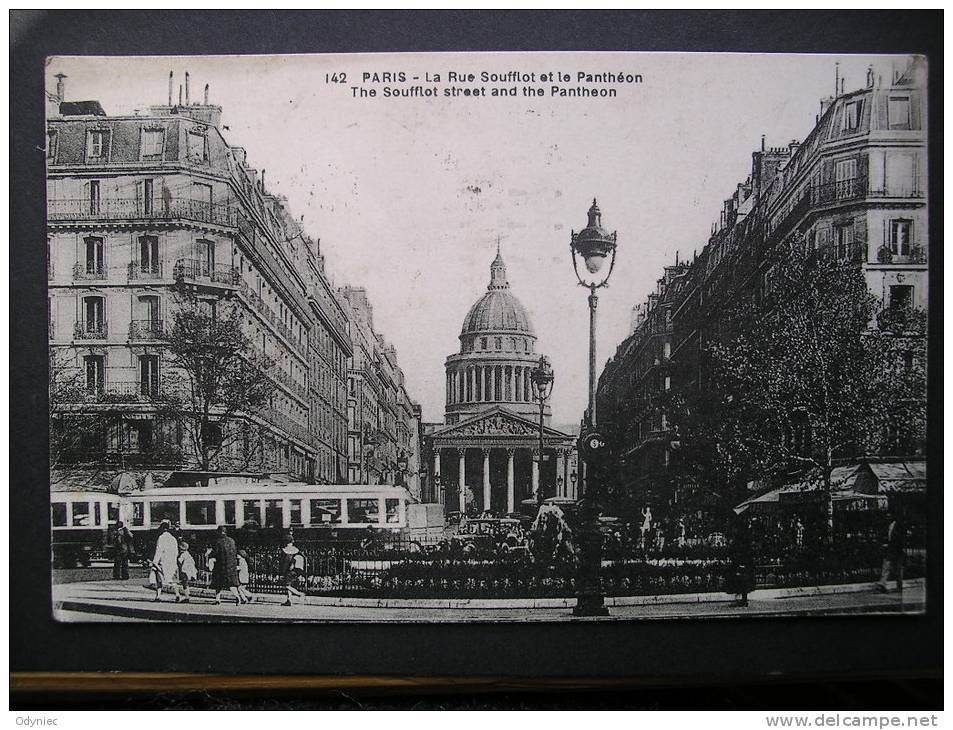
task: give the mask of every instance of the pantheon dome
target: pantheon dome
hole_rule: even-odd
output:
[[[459,336],[460,350],[446,359],[446,423],[451,424],[498,406],[527,417],[538,418],[538,406],[533,398],[530,374],[540,358],[536,348],[536,335],[526,309],[510,288],[505,263],[499,249],[490,267],[490,279],[486,292],[469,308]]]
[[[519,332],[536,337],[525,308],[516,296],[512,292],[506,277],[506,267],[501,255],[498,251],[497,255],[490,268],[491,278],[487,291],[471,308],[465,318],[461,332],[461,340],[480,333]]]

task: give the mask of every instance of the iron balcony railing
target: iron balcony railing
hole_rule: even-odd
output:
[[[74,279],[83,280],[105,280],[108,276],[108,268],[103,264],[94,264],[89,262],[84,264],[80,263],[75,264],[73,268]]]
[[[174,277],[181,280],[210,283],[231,287],[238,286],[240,278],[239,273],[235,267],[223,265],[213,266],[206,261],[194,259],[178,259],[175,264]]]
[[[52,199],[48,201],[48,220],[52,222],[85,221],[115,221],[138,220],[168,221],[185,220],[230,227],[236,227],[238,223],[238,213],[232,206],[225,204],[218,204],[178,197],[173,198],[146,200],[135,198],[103,199],[92,205],[88,199]]]
[[[108,336],[108,325],[106,321],[94,321],[82,320],[75,323],[74,330],[74,339],[87,340],[106,339]]]
[[[867,190],[867,177],[856,177],[819,185],[811,186],[811,205],[820,205],[856,199],[865,197]]]
[[[161,338],[164,332],[162,319],[148,319],[146,320],[134,320],[130,322],[130,338],[138,340],[155,340]]]
[[[129,264],[128,271],[129,279],[162,279],[163,269],[161,262],[133,262]]]
[[[77,389],[71,393],[64,396],[65,402],[86,403],[134,403],[149,402],[159,397],[160,391],[158,381],[111,381],[95,385],[89,384],[85,387]]]
[[[276,368],[271,371],[270,375],[279,383],[290,389],[300,397],[306,399],[308,394],[307,388],[294,381],[286,372]]]
[[[273,325],[301,356],[306,357],[307,353],[305,345],[297,340],[290,329],[280,319],[275,313],[262,299],[257,293],[253,291],[239,275],[238,285],[240,294],[256,312]]]

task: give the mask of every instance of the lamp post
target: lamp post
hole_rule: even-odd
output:
[[[574,268],[579,284],[589,290],[589,382],[588,407],[585,415],[583,431],[580,437],[580,451],[585,463],[583,497],[580,512],[580,557],[576,591],[577,601],[573,615],[582,616],[608,615],[599,579],[601,565],[602,539],[598,520],[600,492],[599,479],[596,475],[596,455],[604,446],[604,440],[596,431],[596,317],[598,301],[597,290],[607,286],[615,264],[617,237],[616,232],[610,233],[602,227],[601,214],[597,202],[595,198],[588,212],[588,225],[582,230],[571,234],[571,250]],[[584,262],[584,271],[580,271],[579,258]],[[603,269],[608,258],[608,269]]]
[[[531,373],[531,381],[535,400],[539,403],[539,434],[538,478],[536,500],[538,508],[542,503],[543,499],[542,475],[543,467],[544,431],[544,414],[545,404],[551,394],[554,382],[554,374],[550,362],[546,356],[541,355],[538,363]]]

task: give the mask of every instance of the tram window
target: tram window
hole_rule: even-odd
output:
[[[65,503],[51,503],[52,527],[65,527],[67,523],[67,508]]]
[[[81,526],[85,527],[90,525],[90,511],[88,502],[74,502],[72,505],[73,526],[79,527]]]
[[[144,503],[137,501],[132,503],[132,526],[144,526],[145,522],[144,511]]]
[[[265,501],[265,527],[280,527],[283,525],[282,510],[282,499],[270,499]]]
[[[190,500],[186,502],[186,523],[189,525],[215,525],[215,502],[212,500]]]
[[[228,525],[232,525],[236,524],[235,516],[236,514],[235,500],[226,500],[223,502],[224,508],[224,523]]]
[[[348,521],[352,523],[379,523],[380,519],[379,508],[379,504],[377,499],[347,499]]]
[[[311,499],[311,524],[316,525],[324,523],[341,523],[341,501],[338,499]]]
[[[399,523],[399,509],[400,499],[385,499],[386,521],[388,523]]]
[[[302,525],[302,500],[298,499],[290,499],[290,525]]]
[[[101,504],[98,502],[94,502],[94,525],[102,525]]]
[[[118,503],[109,502],[107,505],[107,522],[110,524],[118,523],[120,519],[120,508]]]
[[[261,519],[260,510],[261,500],[243,500],[243,521],[246,525],[250,523],[259,524]]]
[[[150,504],[150,520],[152,526],[157,526],[164,520],[168,520],[171,524],[175,524],[179,522],[179,503],[176,501],[152,501]]]

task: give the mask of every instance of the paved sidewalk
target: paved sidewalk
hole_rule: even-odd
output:
[[[559,599],[559,605],[525,604],[503,608],[498,601],[408,601],[390,600],[384,605],[372,599],[329,599],[311,598],[290,607],[282,606],[283,596],[259,596],[255,604],[236,606],[232,603],[215,604],[203,590],[188,603],[175,603],[172,595],[164,595],[161,602],[153,602],[153,591],[136,582],[105,581],[63,584],[53,586],[54,615],[61,621],[100,621],[133,620],[189,622],[312,622],[335,623],[368,622],[376,623],[535,622],[725,618],[763,616],[841,615],[863,613],[919,613],[925,609],[925,589],[923,579],[907,582],[903,594],[878,592],[873,584],[859,584],[852,586],[824,586],[801,589],[758,591],[752,594],[747,607],[737,607],[727,594],[694,594],[677,603],[674,596],[611,600],[610,616],[581,619],[572,616],[573,599]]]

